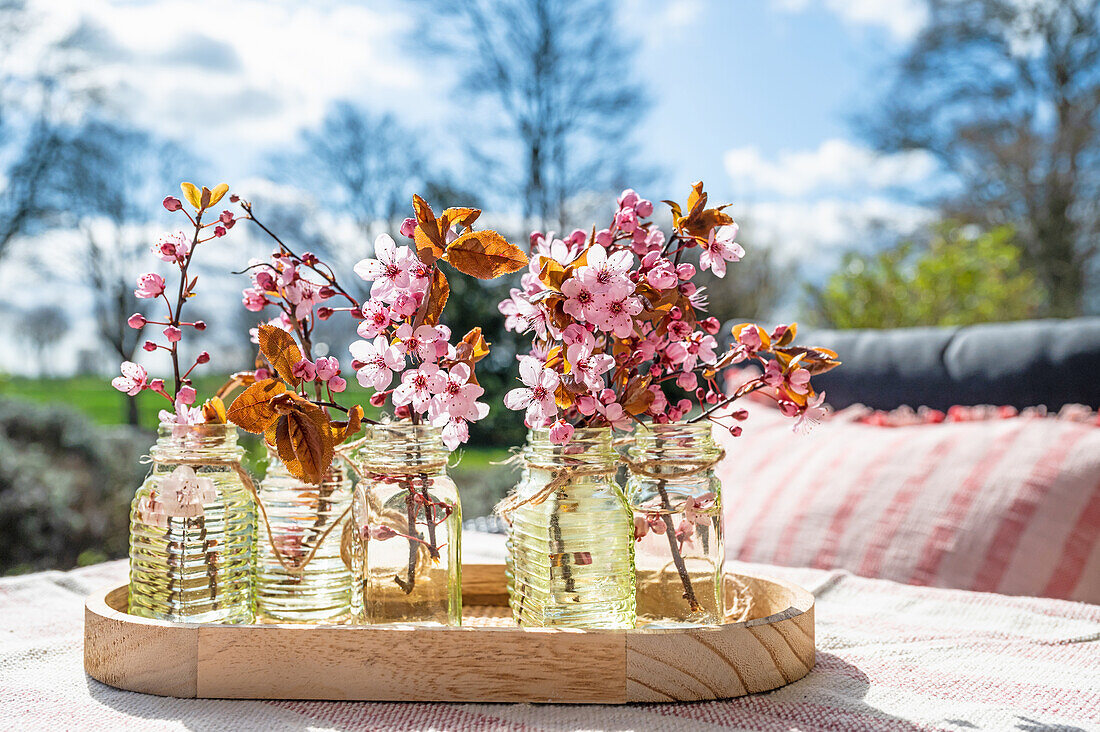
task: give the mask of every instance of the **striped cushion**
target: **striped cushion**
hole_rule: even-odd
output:
[[[859,407],[838,412],[806,436],[791,434],[790,423],[774,410],[756,405],[740,439],[722,434],[727,456],[718,470],[724,486],[728,558],[747,561],[816,568],[843,568],[861,575],[913,584],[1021,595],[1043,596],[1100,603],[1100,430],[1093,415],[1071,412],[1072,418],[1024,416],[953,421],[888,419]]]

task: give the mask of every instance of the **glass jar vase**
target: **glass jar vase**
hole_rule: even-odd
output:
[[[364,440],[355,457],[360,479],[353,502],[353,519],[356,530],[352,550],[352,570],[357,579],[353,592],[353,610],[359,621],[368,624],[405,623],[452,626],[461,626],[461,510],[458,489],[445,470],[450,454],[443,444],[440,429],[429,425],[399,422],[367,426]]]
[[[500,510],[510,524],[508,582],[509,602],[517,624],[529,627],[634,628],[636,620],[633,527],[630,509],[615,478],[617,463],[610,429],[578,429],[567,445],[553,445],[546,429],[530,430],[524,455],[525,465],[521,480]]]
[[[636,429],[633,444],[629,450],[627,493],[634,513],[639,619],[651,624],[718,624],[723,617],[722,582],[724,558],[721,484],[713,470],[722,454],[712,437],[710,422],[647,425]]]
[[[133,499],[130,523],[130,573],[128,612],[142,617],[181,622],[204,623],[250,623],[253,619],[251,564],[255,526],[255,503],[240,461],[244,451],[237,445],[237,428],[227,424],[161,425],[151,453],[153,468]]]
[[[261,510],[257,525],[253,567],[253,581],[257,615],[283,622],[337,622],[349,619],[353,576],[341,557],[343,522],[351,514],[352,484],[341,458],[335,460],[319,485],[304,483],[290,474],[274,452],[270,450],[267,474],[257,489]]]

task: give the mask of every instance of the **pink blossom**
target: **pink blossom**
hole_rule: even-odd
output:
[[[395,335],[399,341],[398,348],[404,353],[410,356],[419,356],[422,360],[435,361],[437,354],[435,343],[441,338],[441,334],[435,327],[425,324],[418,327],[414,330],[409,323],[403,323],[397,330]]]
[[[607,294],[599,296],[596,305],[595,323],[600,330],[613,333],[617,338],[628,338],[634,331],[634,317],[641,313],[643,307],[639,299],[635,297],[616,297]]]
[[[610,404],[598,404],[597,409],[599,412],[607,421],[612,428],[623,430],[630,429],[632,423],[630,415],[626,413],[621,404],[612,401]]]
[[[186,385],[182,385],[177,393],[176,398],[177,400],[185,405],[193,405],[197,397],[197,392],[192,386]]]
[[[445,379],[436,363],[426,363],[415,369],[411,369],[403,373],[401,379],[402,383],[394,390],[392,398],[394,406],[411,404],[414,410],[421,413],[425,411],[431,398],[443,390]]]
[[[131,396],[134,396],[147,387],[147,373],[144,367],[130,361],[126,361],[121,364],[121,376],[114,378],[111,383],[114,388]]]
[[[572,368],[571,373],[591,390],[595,391],[604,388],[602,375],[613,367],[615,363],[614,357],[610,355],[593,353],[595,343],[593,337],[585,330],[583,336],[566,347],[566,359]]]
[[[141,329],[146,325],[147,321],[143,315],[139,313],[133,313],[128,319],[126,324],[133,329]]]
[[[669,261],[666,259],[646,273],[646,278],[649,284],[656,289],[661,290],[671,289],[677,284],[678,280],[676,272]]]
[[[504,397],[505,406],[513,410],[526,409],[525,424],[530,427],[541,425],[547,420],[555,418],[557,414],[555,393],[560,383],[560,377],[554,370],[545,368],[538,360],[524,355],[519,360],[520,381],[526,386],[510,390]]]
[[[417,225],[417,220],[413,218],[406,218],[402,223],[400,227],[400,233],[407,238],[413,238],[414,236]]]
[[[391,312],[387,305],[380,300],[371,299],[362,308],[363,319],[356,328],[359,336],[368,339],[373,339],[383,332],[391,325],[392,319]]]
[[[405,291],[397,294],[392,301],[392,309],[394,313],[400,317],[406,318],[410,317],[416,313],[422,300],[417,296],[409,292]]]
[[[165,279],[157,273],[147,273],[139,276],[137,282],[137,288],[134,294],[139,298],[146,299],[159,297],[165,290]]]
[[[559,419],[554,422],[549,431],[549,437],[552,443],[557,444],[566,444],[571,440],[574,434],[575,430],[574,426],[562,419]]]
[[[488,406],[476,401],[484,393],[484,389],[476,383],[470,383],[471,371],[466,363],[458,363],[447,372],[439,391],[430,401],[427,415],[437,427],[461,420],[474,421],[483,417],[488,413]],[[463,431],[461,425],[455,424],[451,430]]]
[[[578,278],[574,277],[565,281],[562,285],[562,293],[567,298],[562,307],[565,313],[581,321],[590,321],[596,305],[596,296]]]
[[[623,190],[617,200],[620,209],[625,208],[634,208],[641,199],[639,195],[632,189],[628,188]]]
[[[315,360],[316,376],[317,379],[327,382],[340,373],[340,367],[339,360],[333,356],[328,357],[320,357]]]
[[[143,350],[150,352],[157,350],[157,344],[150,340],[148,340],[143,343]]]
[[[566,242],[576,247],[582,247],[587,240],[588,233],[581,229],[576,229],[567,237]]]
[[[603,246],[593,246],[587,251],[587,265],[577,269],[574,276],[595,295],[604,294],[616,299],[624,297],[634,291],[634,285],[627,276],[634,263],[634,256],[629,250],[620,250],[609,256]]]
[[[692,371],[700,364],[714,364],[717,360],[717,355],[714,349],[718,345],[715,338],[702,332],[697,331],[690,334],[687,339],[672,343],[665,352],[670,361],[675,365],[679,365],[682,371],[687,372]]]
[[[785,388],[795,394],[807,394],[809,390],[809,384],[811,376],[809,371],[799,367],[785,371],[776,360],[770,360],[766,365],[763,378],[767,385],[777,388]]]
[[[362,364],[357,373],[357,379],[362,386],[380,391],[386,389],[393,380],[394,372],[404,368],[406,361],[399,349],[391,345],[386,337],[380,335],[375,338],[373,342],[365,340],[355,341],[349,347],[352,356]]]
[[[277,287],[274,275],[269,270],[260,270],[254,274],[253,280],[257,288],[263,292],[271,292],[276,291]]]
[[[317,375],[317,370],[314,363],[305,358],[302,358],[291,366],[291,373],[294,377],[307,382],[311,382],[315,380]]]
[[[162,204],[165,209],[171,212],[174,212],[182,209],[182,202],[177,198],[172,196],[168,196],[163,199]]]
[[[354,266],[353,271],[364,280],[373,282],[370,297],[376,297],[386,302],[393,302],[401,291],[409,287],[410,283],[409,269],[410,265],[410,251],[406,246],[398,249],[392,238],[386,234],[380,234],[375,241],[375,258],[363,259]]]
[[[696,275],[696,268],[690,263],[682,263],[676,267],[676,272],[679,279],[683,281],[689,281]]]
[[[247,288],[243,290],[243,303],[246,309],[253,312],[260,312],[269,302],[263,292],[253,288]]]
[[[168,325],[163,331],[164,335],[170,343],[178,342],[182,337],[182,333],[179,327]]]
[[[676,384],[681,388],[688,391],[694,390],[698,385],[698,379],[694,372],[690,371],[680,373],[676,380]]]
[[[610,246],[613,241],[613,233],[608,229],[603,229],[596,233],[594,241],[596,245],[603,247]]]
[[[638,223],[637,219],[637,215],[633,208],[622,208],[615,214],[615,227],[625,233],[633,233],[637,227]]]
[[[173,425],[173,435],[177,437],[187,434],[187,426],[204,423],[205,419],[201,407],[191,407],[183,400],[178,395],[174,403],[175,411],[162,410],[157,414],[161,423]]]
[[[726,270],[726,261],[737,262],[745,255],[745,250],[735,241],[738,231],[736,223],[724,226],[716,227],[710,231],[707,243],[702,246],[700,256],[700,267],[705,270],[710,268],[717,277],[724,277]]]
[[[162,236],[160,240],[152,246],[153,253],[160,257],[163,261],[181,263],[186,260],[191,247],[191,242],[182,231]]]
[[[828,412],[828,408],[824,406],[825,393],[821,392],[815,397],[810,399],[805,406],[798,411],[796,420],[793,426],[793,430],[802,434],[808,433],[814,427],[819,424]]]
[[[343,392],[346,388],[347,383],[345,379],[338,375],[328,380],[327,385],[329,390],[335,393]]]
[[[652,214],[654,209],[653,204],[650,200],[642,199],[635,204],[634,208],[639,218],[647,218]]]

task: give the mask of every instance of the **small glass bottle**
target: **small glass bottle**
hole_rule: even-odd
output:
[[[529,627],[634,628],[636,620],[633,525],[629,507],[615,477],[617,462],[610,429],[578,429],[567,446],[551,443],[548,429],[530,430],[525,456],[525,471],[505,512],[511,524],[508,543],[510,566],[508,588],[513,617],[519,625]]]
[[[161,425],[152,452],[153,468],[133,499],[130,524],[130,575],[128,612],[133,615],[170,621],[198,623],[250,623],[253,619],[251,567],[255,525],[255,503],[239,472],[243,451],[237,444],[237,428],[227,424]]]
[[[358,580],[353,590],[353,610],[359,621],[368,624],[405,623],[452,626],[461,626],[461,510],[458,490],[446,471],[450,453],[443,444],[440,429],[429,425],[398,422],[366,426],[366,437],[355,458],[361,478],[353,502],[353,521],[357,529],[352,554],[353,572]]]
[[[320,485],[303,483],[289,473],[278,456],[269,450],[268,472],[257,491],[263,510],[258,518],[253,568],[253,579],[257,615],[283,622],[337,622],[349,619],[352,575],[341,557],[342,523],[350,514],[352,483],[340,458],[333,462]]]
[[[721,484],[713,469],[721,453],[712,436],[710,422],[692,423],[655,424],[635,430],[634,441],[629,451],[629,472],[627,492],[634,513],[635,533],[638,538],[636,557],[639,619],[650,624],[719,624],[723,616],[722,583],[724,559]]]

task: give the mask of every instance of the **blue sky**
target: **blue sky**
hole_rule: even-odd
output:
[[[810,276],[822,276],[848,248],[866,246],[867,232],[883,223],[904,234],[931,220],[932,210],[920,204],[920,194],[937,175],[933,161],[920,154],[877,156],[853,133],[849,117],[872,101],[874,83],[922,26],[919,0],[619,0],[617,32],[639,45],[635,76],[648,87],[654,106],[639,124],[639,157],[667,172],[656,189],[640,191],[651,198],[684,198],[691,181],[704,179],[714,201],[730,201],[743,227],[745,248],[770,247],[783,259],[797,259]],[[348,98],[376,111],[392,111],[442,149],[455,149],[456,107],[451,66],[413,55],[405,38],[413,24],[408,3],[332,1],[321,3],[264,0],[30,0],[40,20],[19,54],[10,54],[3,64],[31,70],[38,61],[34,50],[77,26],[94,57],[92,77],[107,89],[124,117],[186,144],[206,161],[210,176],[248,194],[266,185],[274,154],[285,150],[301,128],[316,125],[333,99]],[[24,276],[10,261],[0,271],[0,286]]]

